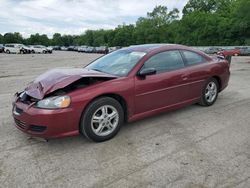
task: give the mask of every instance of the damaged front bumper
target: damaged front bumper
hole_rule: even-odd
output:
[[[74,112],[73,108],[55,109],[52,110],[48,109],[41,109],[34,107],[35,103],[26,104],[20,100],[17,93],[13,103],[12,113],[16,127],[20,130],[34,137],[45,138],[45,139],[54,138],[77,135],[80,133],[78,128],[79,122],[79,117],[75,117],[77,113]]]

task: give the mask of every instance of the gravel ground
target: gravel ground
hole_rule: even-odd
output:
[[[250,187],[250,62],[250,57],[234,57],[231,68],[231,78],[228,88],[220,94],[215,105],[207,108],[196,105],[189,106],[172,112],[163,114],[125,125],[114,139],[103,143],[93,143],[80,136],[50,140],[49,143],[30,138],[15,128],[11,113],[11,105],[12,95],[23,88],[38,75],[49,69],[57,67],[81,67],[99,56],[94,54],[83,54],[72,52],[56,52],[52,54],[21,55],[17,54],[0,54],[0,99],[1,103],[0,114],[0,183],[1,187],[96,187],[173,187],[198,188],[223,187],[243,188]]]

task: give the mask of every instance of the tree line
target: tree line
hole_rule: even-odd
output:
[[[67,46],[76,45],[80,45],[99,46],[103,45],[110,46],[127,46],[136,44],[153,43],[175,43],[196,46],[223,45],[250,45],[250,0],[189,0],[182,11],[182,18],[179,17],[180,13],[178,9],[168,10],[167,6],[156,6],[152,12],[148,12],[146,17],[139,17],[135,24],[125,24],[117,26],[115,29],[106,30],[102,29],[96,30],[87,30],[84,34],[78,35],[62,35],[59,33],[55,33],[51,39],[45,34],[33,34],[28,38],[23,38],[21,34],[17,32],[13,33],[6,33],[3,35],[0,34],[0,43],[13,43],[34,44]]]

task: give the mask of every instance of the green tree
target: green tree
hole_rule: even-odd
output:
[[[3,42],[6,43],[21,43],[23,42],[23,38],[21,34],[17,32],[13,33],[5,33],[3,37]]]
[[[85,41],[86,45],[93,46],[94,39],[93,36],[93,30],[87,30],[85,33]]]
[[[134,29],[135,29],[134,25],[124,25],[120,26],[119,25],[116,29],[115,27],[114,33],[113,40],[112,42],[114,46],[128,46],[132,44],[134,44]]]
[[[43,45],[47,46],[50,45],[50,41],[46,34],[39,35],[41,34],[37,33],[33,35],[32,35],[27,39],[26,39],[24,43],[27,44],[39,45]]]
[[[62,37],[60,33],[55,33],[53,36],[52,41],[52,45],[56,45],[63,46],[64,44],[63,39],[62,41]]]
[[[167,32],[167,28],[171,25],[172,22],[178,19],[178,15],[179,11],[176,9],[171,10],[169,13],[167,7],[163,6],[156,6],[152,12],[147,13],[147,17],[146,18],[142,17],[137,20],[136,24],[135,33],[136,43],[153,43],[166,42],[170,40]]]
[[[232,27],[233,39],[239,44],[250,45],[250,5],[250,1],[248,0],[238,0],[233,4],[234,9],[232,15]]]
[[[2,34],[0,34],[0,44],[3,44],[4,42],[4,38]]]

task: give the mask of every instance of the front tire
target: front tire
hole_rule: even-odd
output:
[[[219,86],[218,81],[214,78],[210,78],[206,83],[202,91],[202,94],[199,104],[203,106],[210,106],[214,104],[217,99],[219,90]]]
[[[96,142],[100,142],[108,140],[114,137],[119,131],[124,121],[124,112],[122,107],[120,103],[116,100],[112,98],[108,97],[103,97],[95,100],[87,106],[86,110],[83,113],[81,119],[80,128],[80,132],[84,134],[87,138]]]

